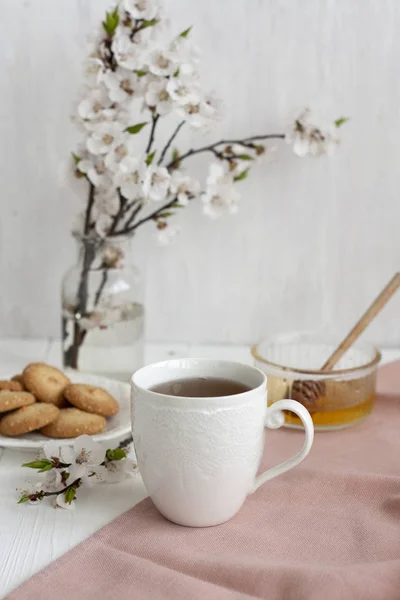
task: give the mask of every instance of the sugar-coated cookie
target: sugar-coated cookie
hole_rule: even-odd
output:
[[[19,435],[33,431],[43,427],[47,425],[56,419],[59,413],[59,409],[52,404],[38,403],[20,408],[4,416],[0,422],[0,434],[8,436],[14,436]]]
[[[74,406],[82,410],[107,417],[114,415],[119,412],[119,405],[116,399],[103,388],[81,383],[68,385],[64,391],[65,398]]]
[[[0,413],[10,411],[21,407],[30,405],[35,403],[36,401],[35,397],[31,393],[24,391],[20,391],[0,390]]]
[[[61,409],[58,416],[55,421],[41,429],[41,433],[49,437],[58,438],[68,438],[77,437],[84,434],[92,435],[104,431],[107,422],[103,416],[82,411],[77,408],[72,407]]]
[[[0,390],[19,391],[23,391],[24,387],[23,386],[20,382],[12,380],[0,380]]]
[[[29,391],[41,402],[54,404],[59,407],[65,406],[65,402],[63,394],[65,388],[70,382],[69,378],[65,376],[62,372],[54,367],[41,363],[31,363],[23,370],[23,381],[26,388]]]

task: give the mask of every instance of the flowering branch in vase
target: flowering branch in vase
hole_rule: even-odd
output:
[[[121,0],[113,10],[107,13],[94,47],[85,64],[85,93],[77,108],[77,120],[83,134],[82,142],[74,154],[74,171],[77,177],[88,182],[88,196],[85,210],[75,232],[90,241],[84,247],[83,264],[74,311],[77,326],[66,359],[67,366],[77,367],[79,349],[85,338],[80,319],[86,319],[92,308],[88,306],[87,287],[88,272],[98,253],[120,236],[134,233],[141,226],[151,222],[155,223],[161,243],[169,241],[178,231],[171,218],[191,201],[202,200],[204,214],[214,218],[237,211],[240,196],[236,185],[248,176],[251,167],[257,164],[267,151],[266,142],[273,140],[285,140],[298,156],[330,154],[338,144],[337,130],[347,119],[339,118],[329,128],[321,129],[310,122],[309,111],[304,111],[296,120],[288,133],[252,135],[241,139],[227,139],[182,151],[172,146],[183,127],[206,131],[221,118],[221,103],[212,95],[204,92],[198,72],[198,49],[193,45],[191,26],[165,44],[160,42],[163,20],[158,2],[154,0]],[[211,154],[215,160],[210,163],[206,180],[203,185],[183,169],[188,159],[199,154]],[[157,138],[159,120],[171,119],[171,135],[161,147]],[[94,306],[99,305],[106,288],[108,263],[102,262],[103,275],[94,299]],[[147,143],[139,143],[147,131]],[[137,116],[144,113],[144,119]]]

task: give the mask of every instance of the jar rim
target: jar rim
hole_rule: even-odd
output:
[[[378,348],[371,344],[355,342],[351,347],[360,347],[370,350],[373,354],[373,358],[358,366],[327,371],[320,369],[306,369],[293,367],[274,362],[267,359],[260,354],[260,348],[261,344],[266,342],[277,343],[281,342],[282,346],[290,341],[294,342],[296,337],[305,336],[314,337],[317,342],[317,336],[325,336],[325,340],[333,342],[333,340],[339,344],[341,340],[332,334],[326,332],[306,331],[297,331],[295,332],[278,334],[261,340],[251,346],[251,353],[254,359],[273,368],[286,373],[293,373],[301,375],[306,375],[317,376],[318,378],[342,375],[348,375],[354,373],[359,373],[366,370],[372,369],[377,366],[381,359],[382,355]]]

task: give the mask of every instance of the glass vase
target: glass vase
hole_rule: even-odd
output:
[[[78,248],[78,258],[74,266],[67,271],[62,280],[62,346],[64,367],[97,374],[119,380],[128,381],[134,371],[143,365],[144,343],[144,313],[142,284],[139,271],[130,261],[131,238],[125,237],[105,239],[90,236],[76,237]]]

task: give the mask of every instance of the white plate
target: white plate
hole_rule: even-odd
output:
[[[117,399],[120,405],[120,411],[114,416],[107,419],[106,429],[103,433],[92,436],[95,441],[106,441],[119,440],[126,436],[130,435],[131,430],[130,417],[130,385],[126,383],[97,376],[73,371],[66,373],[73,383],[85,383],[104,388]],[[11,437],[0,435],[0,447],[20,449],[40,449],[49,438],[43,435],[39,432],[34,432],[15,437]],[[63,439],[56,439],[60,446],[72,445],[74,438],[65,438]]]

